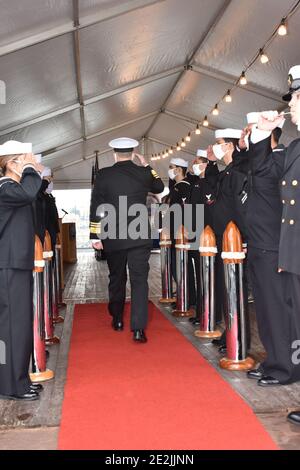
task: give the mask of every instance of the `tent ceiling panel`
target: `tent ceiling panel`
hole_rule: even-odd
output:
[[[176,75],[133,89],[97,103],[92,104],[86,107],[85,112],[87,127],[87,133],[92,134],[96,132],[101,128],[106,128],[114,124],[135,118],[138,113],[146,114],[159,109],[166,96],[178,77],[178,73]]]
[[[72,22],[72,2],[69,0],[8,0],[10,1],[0,0],[1,13],[0,18],[0,46],[43,32],[46,29],[51,29],[67,22]]]
[[[189,0],[187,10],[187,4],[181,0],[166,0],[164,1],[130,13],[121,17],[112,19],[100,24],[85,28],[81,32],[81,57],[83,85],[83,92],[85,98],[117,88],[125,84],[187,62],[188,59],[206,30],[208,25],[222,4],[224,0]]]
[[[163,114],[159,116],[159,117],[154,127],[151,132],[150,138],[152,138],[174,145],[181,138],[185,137],[191,131],[195,129],[194,125],[190,123],[178,120],[178,119]],[[193,135],[191,142],[187,143],[186,147],[189,151],[194,152],[199,148],[205,148],[212,143],[214,138],[214,133],[209,129],[202,128],[201,131],[202,131],[201,135]]]
[[[72,35],[68,34],[50,41],[39,44],[0,58],[1,79],[6,83],[7,93],[7,102],[5,106],[5,112],[0,113],[0,129],[4,129],[14,124],[25,121],[60,108],[64,105],[74,104],[77,100],[76,82],[75,80]]]
[[[233,0],[217,26],[197,55],[195,59],[195,63],[201,65],[209,65],[212,69],[217,70],[231,74],[238,78],[243,70],[258,51],[268,39],[279,24],[281,20],[288,12],[295,3],[295,0],[288,0],[284,1],[278,0],[252,0],[250,5],[247,0]],[[266,86],[270,85],[270,80],[264,80],[264,76],[260,77],[260,73],[264,74],[266,67],[261,64],[258,65],[259,71],[251,76],[252,82]],[[283,84],[281,80],[273,76],[271,88],[279,93],[283,91]],[[274,41],[274,47],[278,47],[280,43],[279,51],[280,57],[283,57],[281,48],[285,41],[278,37]],[[284,71],[283,77],[287,75],[285,65],[283,63]],[[278,67],[278,61],[276,63]]]
[[[0,144],[8,140],[17,140],[23,142],[32,142],[33,146],[34,152],[39,153],[60,145],[80,138],[81,134],[81,129],[80,114],[78,110],[68,113],[68,117],[66,120],[65,115],[54,118],[48,120],[14,132],[10,134],[0,137]]]

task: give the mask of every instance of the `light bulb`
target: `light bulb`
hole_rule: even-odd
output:
[[[209,123],[206,115],[203,122],[203,126],[206,127],[210,126],[209,125]]]
[[[219,114],[219,112],[218,105],[216,104],[214,109],[213,109],[212,113],[214,116],[218,116]]]
[[[179,151],[181,150],[181,148],[179,144],[180,143],[177,143],[176,150]]]
[[[182,147],[186,147],[186,143],[185,143],[184,139],[182,139],[181,146]]]
[[[185,137],[186,142],[190,142],[191,140],[191,134],[190,132],[186,138]]]
[[[169,154],[173,154],[174,152],[173,151],[173,147],[171,147],[169,151]]]
[[[201,131],[198,123],[195,131],[196,136],[197,135],[200,135],[201,133]]]
[[[279,36],[283,36],[287,35],[287,25],[286,20],[287,19],[283,18],[280,25],[278,29],[278,34]]]
[[[245,72],[242,72],[242,74],[240,78],[240,82],[239,80],[240,85],[244,86],[247,85],[248,82],[247,81],[245,74]]]
[[[232,102],[232,98],[230,90],[229,89],[225,97],[225,101],[226,103],[230,103]]]
[[[269,58],[265,53],[262,48],[260,51],[260,60],[262,64],[265,64],[269,62]]]

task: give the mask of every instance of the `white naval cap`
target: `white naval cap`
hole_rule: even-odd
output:
[[[0,156],[15,155],[21,155],[25,154],[32,153],[32,144],[30,143],[23,143],[16,141],[11,140],[13,141],[8,141],[6,142],[2,145],[0,145]]]
[[[205,150],[198,149],[197,152],[196,156],[198,157],[202,157],[207,159],[208,158],[207,155],[207,151]]]
[[[181,158],[172,158],[170,161],[170,165],[174,165],[179,167],[188,168],[189,162]]]
[[[242,130],[233,129],[227,128],[228,129],[224,129],[215,131],[215,139],[223,139],[227,138],[240,139],[242,135]]]
[[[121,137],[123,138],[118,138],[113,140],[109,142],[109,146],[115,150],[117,152],[123,153],[133,151],[133,149],[137,147],[140,143],[134,139],[129,138],[125,137]]]
[[[286,101],[290,101],[292,96],[292,93],[300,89],[300,65],[294,65],[289,71],[288,80],[289,88],[289,92],[285,95],[283,96],[283,100]]]
[[[262,113],[256,112],[251,112],[247,114],[247,123],[250,124],[257,124],[259,120],[260,114]]]

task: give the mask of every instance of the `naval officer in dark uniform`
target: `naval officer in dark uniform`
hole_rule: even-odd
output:
[[[1,398],[17,400],[35,400],[39,398],[37,385],[32,384],[28,373],[33,341],[33,294],[32,287],[33,281],[32,272],[34,265],[34,245],[35,237],[32,204],[36,197],[41,185],[41,178],[38,170],[41,170],[32,154],[32,145],[13,141],[9,141],[0,147],[0,167],[2,174],[0,181],[0,392]]]
[[[131,328],[134,340],[143,343],[147,341],[145,333],[148,315],[148,283],[149,261],[152,244],[146,201],[148,193],[159,194],[164,191],[164,184],[158,175],[147,163],[144,157],[133,152],[138,145],[137,140],[126,138],[114,139],[109,144],[114,150],[116,163],[111,167],[101,169],[97,174],[95,183],[92,192],[90,214],[90,235],[95,249],[105,249],[109,271],[109,311],[113,318],[112,327],[119,331],[123,329],[123,313],[126,295],[126,268],[128,265],[131,287]],[[144,216],[135,233],[130,233],[135,217],[128,213],[134,205],[139,205]],[[112,207],[116,213],[116,220],[110,222],[108,214]],[[136,157],[139,161],[140,165],[135,164],[132,160]],[[146,233],[136,233],[146,230]]]
[[[300,186],[300,139],[296,139],[289,146],[286,153],[284,172],[283,178],[280,185],[283,208],[279,250],[278,271],[286,280],[286,310],[282,313],[288,317],[290,322],[289,337],[290,346],[289,350],[290,354],[290,359],[294,367],[292,381],[300,381],[300,354],[299,350],[300,330],[300,214],[299,210],[300,198],[299,190]],[[292,121],[296,126],[300,132],[300,64],[291,68],[289,72],[289,93],[282,98],[289,103]],[[261,133],[259,141],[268,140],[271,131],[279,125],[284,118],[275,111],[262,116],[258,124],[258,129]],[[288,420],[294,424],[300,425],[300,411],[294,411],[288,415]]]
[[[258,385],[266,387],[288,383],[293,375],[293,365],[290,358],[290,343],[289,334],[290,322],[288,316],[283,314],[286,309],[286,278],[278,273],[278,257],[282,212],[282,206],[279,183],[283,175],[284,169],[286,148],[278,143],[282,132],[281,126],[274,129],[268,140],[255,144],[251,143],[249,153],[249,174],[248,197],[246,220],[248,240],[248,267],[254,298],[257,323],[260,338],[267,354],[266,358],[258,368],[248,372],[248,378],[258,379]],[[256,129],[254,126],[250,141],[255,142]],[[256,118],[258,123],[259,112]]]

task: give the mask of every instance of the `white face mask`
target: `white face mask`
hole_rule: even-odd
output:
[[[46,193],[51,194],[53,190],[53,182],[51,181],[46,189]]]
[[[217,144],[213,146],[213,152],[215,156],[218,160],[222,160],[226,154],[228,152],[224,152],[223,148],[222,148],[224,144]]]
[[[169,169],[168,171],[168,175],[171,180],[174,180],[176,176],[175,169]]]
[[[194,164],[193,167],[193,172],[196,176],[200,176],[203,172],[204,174],[205,168],[199,164]]]

